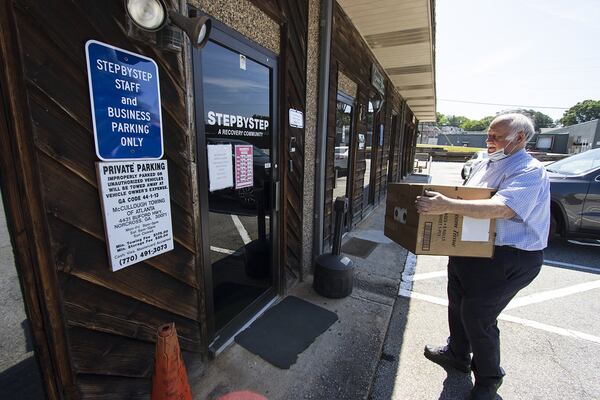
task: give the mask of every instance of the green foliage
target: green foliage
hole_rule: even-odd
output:
[[[532,121],[534,125],[535,132],[539,133],[541,130],[541,128],[554,127],[556,126],[554,122],[551,117],[538,111],[531,109],[518,109],[514,110],[510,110],[510,112],[518,113],[523,114],[529,117]]]
[[[438,125],[445,126],[454,126],[458,127],[466,121],[469,119],[463,116],[447,115],[442,114],[438,112],[437,114],[436,112],[436,121]]]
[[[537,132],[540,128],[544,128],[555,127],[556,125],[551,117],[547,115],[540,112],[534,111],[533,114],[533,121]],[[534,110],[529,110],[532,111]]]
[[[447,125],[447,118],[445,115],[438,112],[436,112],[436,123],[439,125]]]
[[[436,119],[439,125],[446,125],[459,127],[466,131],[485,131],[495,116],[487,116],[479,120],[471,120],[465,117],[451,115],[447,116],[438,112]],[[540,128],[553,127],[556,125],[550,116],[534,110],[518,109],[510,112],[515,112],[524,114],[531,118],[534,124],[536,132],[540,132]]]
[[[600,101],[592,100],[586,100],[576,104],[565,112],[560,120],[561,123],[565,126],[573,125],[589,121],[600,118]]]
[[[460,127],[466,131],[485,131],[488,127],[491,122],[494,118],[493,116],[488,116],[478,120],[469,120],[467,119]]]
[[[448,125],[451,126],[455,126],[459,127],[469,119],[463,116],[459,116],[449,115],[448,117],[447,115]]]

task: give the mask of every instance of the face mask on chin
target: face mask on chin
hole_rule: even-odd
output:
[[[512,154],[512,150],[508,153],[506,153],[506,149],[510,144],[514,143],[516,147],[517,143],[518,142],[509,141],[505,147],[498,149],[492,153],[488,153],[488,158],[492,161],[498,161],[504,159],[508,157]],[[514,151],[514,147],[513,145],[513,149]]]
[[[492,153],[488,154],[488,157],[492,162],[497,161],[504,159],[510,155],[504,152],[505,148],[502,148]]]

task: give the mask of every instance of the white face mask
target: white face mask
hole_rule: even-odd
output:
[[[505,147],[499,149],[492,153],[488,154],[490,161],[498,161],[507,158],[511,153],[506,154],[505,150],[509,145],[514,143],[515,145],[518,144],[513,141],[516,139],[510,139],[510,140],[505,146]],[[517,141],[518,143],[518,139],[517,137]],[[514,151],[514,146],[513,149]]]
[[[498,161],[504,159],[510,155],[504,152],[505,148],[502,148],[492,153],[488,154],[488,159],[489,157],[490,161]]]

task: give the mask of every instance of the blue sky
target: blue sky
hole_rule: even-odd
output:
[[[449,115],[461,115],[475,120],[512,107],[503,105],[522,105],[544,113],[555,119],[560,118],[565,110],[540,107],[570,107],[583,100],[589,99],[600,100],[600,0],[436,0],[436,75],[437,111]],[[466,101],[499,104],[495,105],[470,104]]]

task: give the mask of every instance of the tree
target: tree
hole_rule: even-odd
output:
[[[453,126],[458,127],[462,125],[465,121],[469,121],[467,120],[469,119],[463,116],[447,115],[437,112],[436,115],[436,123],[440,126]]]
[[[585,122],[600,118],[600,101],[592,100],[586,100],[581,102],[580,102],[568,109],[563,115],[560,121],[564,126],[568,126]]]
[[[437,112],[436,113],[436,121],[437,125],[447,125],[447,119],[445,115],[441,113]]]
[[[482,131],[486,130],[491,122],[495,117],[491,116],[487,116],[479,120],[467,120],[462,124],[459,126],[466,131]]]
[[[466,121],[468,121],[468,118],[461,116],[448,115],[446,118],[447,118],[447,125],[452,126],[459,127]]]
[[[525,115],[529,117],[532,121],[534,125],[535,132],[539,133],[541,130],[541,128],[554,127],[557,125],[554,122],[551,117],[538,111],[531,109],[517,109],[510,112],[520,113]]]

